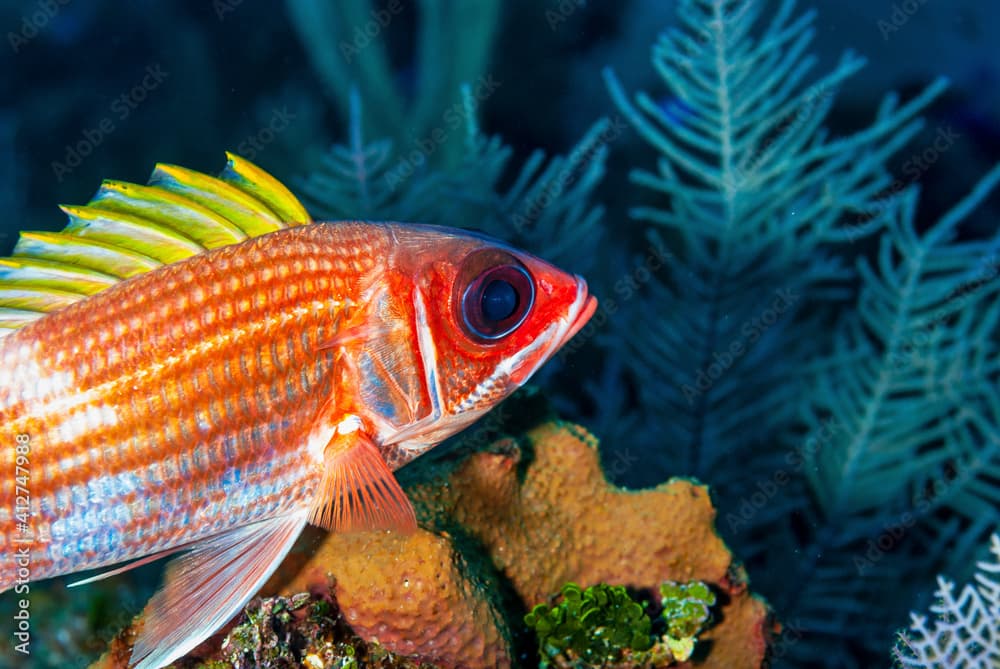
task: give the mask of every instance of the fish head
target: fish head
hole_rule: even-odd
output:
[[[397,241],[390,271],[411,287],[412,338],[427,406],[421,417],[390,440],[395,444],[419,452],[465,427],[525,383],[547,360],[585,325],[598,306],[584,279],[497,240],[474,233],[434,227],[400,225],[392,229]]]

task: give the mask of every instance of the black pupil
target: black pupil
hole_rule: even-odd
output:
[[[495,279],[487,284],[483,290],[481,305],[483,317],[488,322],[499,322],[510,317],[516,311],[519,301],[517,292],[511,283],[500,279]]]

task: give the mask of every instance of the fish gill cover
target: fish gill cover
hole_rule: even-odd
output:
[[[861,109],[858,79],[890,67],[850,54],[816,75],[816,15],[790,1],[680,0],[674,3],[511,3],[480,2],[461,10],[440,2],[289,2],[287,24],[239,0],[222,0],[194,15],[228,38],[252,28],[263,42],[300,39],[302,71],[264,66],[286,54],[259,45],[251,62],[224,63],[186,12],[155,5],[122,11],[121,21],[140,26],[161,21],[177,30],[151,32],[158,57],[173,59],[164,68],[116,67],[108,88],[114,91],[90,117],[73,120],[22,78],[23,107],[0,114],[0,152],[13,157],[17,137],[61,137],[43,168],[74,189],[92,188],[98,176],[133,175],[157,160],[210,163],[228,146],[276,172],[308,175],[290,184],[316,217],[412,220],[482,229],[586,274],[603,306],[544,384],[563,415],[585,421],[601,439],[606,467],[620,482],[647,486],[680,474],[697,477],[713,489],[720,531],[746,565],[754,589],[767,595],[786,631],[773,648],[778,666],[862,666],[888,663],[894,630],[907,626],[909,609],[926,609],[937,571],[965,581],[1000,522],[1000,443],[997,436],[997,229],[984,204],[998,181],[996,123],[966,104],[959,128],[980,138],[985,156],[949,175],[933,163],[953,165],[955,101],[944,80],[931,80]],[[71,43],[81,46],[111,13],[100,3],[29,4],[5,10],[12,53],[22,64]],[[35,228],[34,201],[52,202],[52,179],[25,182],[26,143],[20,160],[0,159],[11,228]],[[930,3],[895,3],[862,29],[899,49],[896,60],[916,60],[901,45],[925,23],[944,35]],[[218,79],[261,91],[251,109],[233,110]],[[347,131],[330,151],[321,151],[316,140],[330,135],[323,92]],[[554,157],[525,147],[579,130],[580,138]],[[820,39],[856,43],[863,26],[821,32]],[[580,104],[572,115],[546,99],[553,90]],[[596,32],[605,38],[604,51],[586,51],[581,43]],[[574,57],[554,77],[551,54],[560,50]],[[190,101],[164,91],[183,79]],[[650,30],[667,29],[647,57]],[[13,83],[33,68],[4,68]],[[65,625],[64,636],[84,635],[79,622]],[[94,48],[96,64],[117,58]],[[502,127],[507,141],[482,130]],[[819,21],[838,10],[823,4]],[[927,47],[918,58],[936,61]]]

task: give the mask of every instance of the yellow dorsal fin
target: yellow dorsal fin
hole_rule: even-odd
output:
[[[262,169],[240,157],[227,152],[227,166],[217,178],[178,166],[157,164],[147,186],[106,180],[87,206],[62,206],[70,221],[61,232],[22,232],[11,257],[0,259],[0,336],[120,281],[214,248],[224,246],[283,228],[312,222],[306,209],[286,187]]]

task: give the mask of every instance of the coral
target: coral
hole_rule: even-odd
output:
[[[455,168],[462,151],[461,137],[441,135],[448,118],[442,101],[457,95],[460,84],[480,84],[485,76],[499,19],[500,1],[484,0],[473,3],[455,3],[433,0],[411,3],[399,0],[382,3],[359,0],[331,3],[320,0],[293,0],[286,3],[289,17],[335,105],[347,116],[349,101],[343,93],[356,85],[365,100],[371,103],[368,119],[378,136],[386,136],[419,150],[426,144],[434,146],[425,158]],[[408,91],[404,81],[394,72],[383,31],[392,30],[397,23],[418,24],[412,91]],[[492,95],[492,88],[480,86],[480,96]]]
[[[956,549],[992,530],[1000,520],[1000,487],[995,476],[1000,464],[1000,444],[995,437],[1000,421],[1000,408],[996,403],[996,326],[1000,318],[996,278],[1000,235],[984,240],[959,239],[958,226],[1000,181],[999,164],[960,202],[924,230],[918,230],[915,215],[917,191],[908,191],[892,204],[876,263],[858,262],[862,277],[857,310],[844,316],[833,331],[833,351],[814,379],[803,410],[809,443],[822,445],[798,452],[818,509],[815,515],[830,528],[817,547],[839,546],[845,556],[834,563],[828,558],[817,581],[811,559],[797,565],[798,573],[824,590],[838,581],[857,590],[859,598],[873,591],[871,581],[898,578],[904,569],[913,569],[915,579],[925,568],[919,560],[908,564],[885,558],[886,546],[894,548],[912,526],[911,549],[917,553],[954,541],[950,567],[957,570],[971,564],[965,551]],[[849,619],[849,614],[805,588],[799,597],[820,600],[811,606],[816,619]],[[965,539],[955,540],[956,528],[961,528]]]
[[[975,546],[1000,523],[995,304],[994,215],[934,223],[951,180],[964,180],[975,160],[996,160],[996,64],[955,56],[957,48],[989,48],[991,3],[857,3],[820,3],[822,24],[780,0],[633,0],[624,3],[522,2],[482,2],[466,10],[438,1],[289,2],[285,17],[268,4],[232,0],[193,10],[188,3],[68,3],[43,27],[26,23],[34,13],[12,3],[0,11],[13,34],[39,33],[7,69],[11,110],[0,115],[0,172],[8,174],[6,239],[19,228],[44,228],[52,199],[76,201],[104,174],[139,174],[154,158],[207,165],[221,148],[232,147],[283,175],[312,170],[332,119],[351,116],[351,132],[303,186],[318,215],[336,218],[392,218],[482,228],[586,274],[602,305],[593,327],[568,346],[603,344],[602,360],[576,356],[569,370],[581,383],[558,383],[556,401],[600,435],[606,462],[615,451],[640,462],[611,473],[633,485],[693,474],[711,485],[727,539],[801,639],[787,646],[789,661],[799,666],[869,666],[883,656],[889,631],[902,625],[928,576],[939,571],[963,580]],[[464,529],[449,514],[426,511],[437,522],[438,558],[472,592],[482,592],[483,568],[467,564],[474,553],[499,566],[498,584],[523,587],[552,567],[544,601],[597,550],[575,529],[505,542],[488,528]],[[120,594],[110,595],[112,615],[87,617],[86,601],[115,588],[66,591],[61,582],[32,587],[37,652],[54,664],[80,664],[131,609]],[[645,224],[658,231],[648,246],[669,252],[661,270],[630,274],[619,261],[640,246]],[[168,81],[121,117],[108,105],[136,87],[154,62],[170,72]],[[871,119],[861,107],[884,72],[910,71],[906,97],[889,96]],[[913,83],[956,63],[965,99],[937,98],[940,82],[921,92]],[[846,38],[872,55],[871,77],[856,56],[812,58],[813,45],[840,43]],[[478,457],[478,469],[507,466],[526,472],[532,459],[519,449]],[[595,79],[597,59],[615,67],[608,79],[617,115]],[[475,84],[488,71],[503,82],[494,96],[475,96]],[[931,143],[952,125],[960,135],[953,148],[939,150]],[[542,548],[537,567],[500,552]],[[674,25],[647,61],[645,35]],[[516,622],[500,597],[481,609]],[[513,37],[487,61],[498,28]],[[574,148],[566,139],[608,112]],[[611,216],[594,204],[601,179]],[[489,131],[504,130],[504,141],[478,131],[479,111]],[[917,114],[929,113],[939,126],[921,131]],[[961,210],[986,197],[991,176]],[[616,216],[623,201],[633,206],[634,221]],[[107,40],[99,26],[112,26],[125,40]],[[919,209],[908,185],[926,186]],[[920,10],[899,23],[899,5]],[[371,538],[376,553],[397,541]],[[629,166],[638,189],[622,188]],[[536,520],[513,503],[527,527]],[[328,98],[336,114],[319,113]],[[747,622],[759,611],[746,603]]]
[[[694,581],[687,584],[668,582],[661,585],[660,590],[662,597],[661,604],[663,608],[662,617],[666,620],[667,626],[665,642],[674,656],[682,660],[689,658],[693,651],[697,635],[711,616],[710,608],[716,603],[716,597],[704,583]]]
[[[923,669],[983,669],[1000,667],[1000,535],[994,534],[991,538],[992,561],[979,563],[979,573],[974,577],[977,585],[970,582],[955,596],[953,583],[939,576],[936,594],[940,602],[930,608],[935,615],[935,621],[928,627],[926,615],[911,614],[912,622],[909,630],[901,632],[893,655],[899,666],[907,668],[916,667]]]
[[[480,541],[524,600],[531,603],[543,601],[569,581],[584,585],[604,582],[655,590],[663,580],[700,580],[716,584],[730,580],[731,556],[716,536],[713,526],[714,514],[706,488],[680,479],[648,491],[632,492],[607,485],[597,455],[597,441],[583,429],[569,424],[551,423],[533,429],[522,444],[512,440],[494,443],[494,452],[476,453],[457,466],[445,486],[425,485],[409,490],[417,504],[437,510],[458,523]]]
[[[522,617],[527,609],[555,594],[569,581],[586,586],[603,582],[623,585],[651,594],[665,581],[699,580],[711,585],[719,597],[719,623],[699,636],[698,667],[761,667],[774,627],[765,604],[748,593],[745,577],[713,530],[714,513],[705,487],[677,479],[649,491],[631,492],[608,485],[598,462],[595,439],[578,426],[550,421],[531,429],[522,439],[504,438],[472,454],[433,457],[411,473],[407,485],[423,528],[409,535],[380,532],[345,534],[308,533],[261,593],[291,596],[305,591],[334,598],[344,619],[364,641],[376,640],[388,651],[444,667],[509,667],[532,649]],[[484,441],[491,427],[488,423],[469,436],[459,454]]]
[[[561,601],[553,606],[538,603],[525,617],[525,623],[536,632],[542,657],[541,668],[581,665],[592,666],[603,666],[620,663],[627,651],[647,651],[652,647],[651,622],[643,607],[630,598],[624,587],[599,584],[583,589],[574,583],[568,583],[561,590]]]
[[[598,461],[596,440],[578,426],[554,422],[532,428],[523,440],[502,439],[454,464],[427,462],[425,479],[406,486],[422,521],[437,530],[424,539],[422,531],[407,539],[386,535],[327,536],[295,578],[281,587],[285,594],[315,588],[326,582],[320,575],[331,574],[335,594],[352,626],[357,621],[392,651],[412,653],[445,666],[457,666],[469,656],[498,658],[476,666],[507,666],[503,644],[517,645],[521,611],[512,614],[502,595],[503,582],[511,587],[522,610],[546,600],[568,582],[590,585],[605,582],[654,592],[664,580],[702,580],[724,592],[721,616],[727,621],[701,636],[712,648],[704,666],[760,667],[771,629],[765,605],[748,593],[744,578],[713,529],[714,512],[705,488],[679,479],[649,491],[631,492],[609,486]],[[454,655],[428,656],[416,640],[411,625],[427,631],[436,646],[446,635],[454,635]],[[463,601],[450,594],[444,606],[437,593],[474,593]],[[417,550],[437,545],[433,560]],[[480,443],[485,425],[467,438]],[[466,625],[460,635],[452,624]],[[500,577],[486,578],[496,568]]]
[[[714,532],[714,512],[706,488],[685,480],[673,480],[649,491],[633,492],[608,485],[597,456],[597,441],[582,428],[564,423],[549,423],[532,429],[524,440],[495,443],[493,452],[476,453],[459,464],[444,485],[424,485],[410,490],[418,503],[454,520],[473,535],[525,603],[532,605],[559,591],[564,583],[626,585],[638,590],[655,591],[663,581],[699,580],[713,585],[722,595],[721,615],[727,623],[708,630],[702,637],[712,648],[704,666],[737,667],[760,666],[771,630],[764,604],[747,592],[745,576]]]
[[[712,481],[735,451],[748,449],[755,433],[763,442],[795,416],[800,389],[795,382],[803,359],[818,352],[822,331],[809,321],[791,326],[806,294],[813,299],[836,295],[851,274],[833,254],[839,245],[872,234],[880,221],[870,218],[880,193],[893,182],[883,162],[917,133],[921,124],[913,118],[945,88],[940,80],[903,106],[890,95],[871,126],[847,137],[829,138],[823,126],[840,85],[865,63],[848,52],[832,72],[810,82],[804,78],[813,60],[803,56],[812,38],[812,13],[795,18],[793,0],[784,0],[773,14],[764,14],[767,3],[724,0],[685,0],[677,5],[679,27],[666,32],[653,49],[652,60],[667,88],[656,96],[640,92],[632,101],[610,69],[604,73],[613,101],[640,136],[660,153],[656,171],[635,169],[631,180],[663,199],[631,210],[632,218],[655,225],[648,236],[659,244],[661,230],[676,236],[676,255],[652,285],[651,299],[643,311],[664,316],[643,319],[624,342],[634,353],[627,362],[640,382],[644,413],[662,416],[671,468]],[[754,34],[763,14],[763,30]]]
[[[996,389],[997,264],[1000,236],[974,239],[958,227],[1000,181],[1000,167],[992,169],[968,196],[935,222],[918,220],[912,164],[898,177],[887,169],[894,155],[923,130],[918,115],[941,95],[947,83],[938,79],[907,101],[887,94],[869,126],[839,137],[824,127],[842,84],[865,63],[850,52],[826,75],[810,78],[813,13],[797,16],[793,0],[772,3],[731,0],[683,0],[677,4],[678,21],[653,48],[652,61],[663,85],[649,93],[628,94],[610,69],[605,74],[611,97],[633,128],[659,155],[654,169],[634,169],[630,177],[645,192],[632,217],[649,224],[651,244],[664,243],[675,255],[635,304],[632,329],[615,330],[627,375],[639,392],[639,414],[653,426],[632,438],[670,473],[694,475],[713,484],[726,528],[782,617],[794,621],[804,640],[788,647],[788,659],[797,665],[840,666],[871,663],[863,653],[884,652],[885,639],[904,612],[913,583],[942,563],[956,569],[968,560],[968,549],[1000,522]],[[861,629],[855,624],[859,611],[869,612]]]
[[[631,481],[661,481],[669,475],[692,475],[712,484],[728,535],[804,640],[789,646],[789,661],[822,665],[867,663],[911,605],[912,585],[939,568],[957,569],[1000,518],[995,476],[1000,450],[993,434],[1000,420],[989,390],[996,385],[995,349],[996,239],[971,239],[957,224],[988,195],[997,175],[993,172],[927,235],[917,212],[912,157],[926,156],[943,127],[926,134],[919,116],[941,97],[947,82],[936,80],[907,100],[888,94],[870,121],[843,135],[824,126],[846,127],[836,106],[846,83],[866,61],[849,52],[829,71],[811,76],[814,13],[797,14],[794,1],[684,0],[676,4],[677,20],[651,52],[659,88],[631,96],[610,69],[604,74],[613,102],[635,133],[660,155],[652,169],[634,169],[633,219],[650,225],[647,247],[668,260],[633,290],[628,280],[643,274],[614,273],[628,235],[599,235],[601,209],[590,204],[609,144],[622,133],[601,122],[561,162],[530,158],[519,173],[501,181],[510,153],[501,142],[479,135],[473,96],[465,95],[465,156],[461,170],[419,169],[389,141],[367,144],[360,139],[360,103],[353,117],[350,147],[338,147],[303,187],[319,211],[477,226],[587,273],[603,302],[592,331],[608,322],[597,341],[606,354],[601,370],[580,384],[592,397],[592,411],[567,389],[556,401],[599,426],[607,453],[642,454],[627,473]],[[925,142],[897,174],[889,171],[895,154],[914,141]],[[613,285],[622,302],[616,314],[601,288]],[[590,329],[563,351],[570,355],[593,334]],[[853,624],[862,609],[870,612],[864,627]],[[621,79],[643,79],[626,70]],[[878,258],[866,257],[880,243]]]
[[[481,666],[506,666],[510,664],[509,643],[497,618],[496,603],[480,591],[448,536],[422,530],[406,536],[390,533],[357,533],[326,536],[315,550],[295,551],[264,591],[276,588],[285,593],[331,589],[346,620],[363,639],[376,639],[390,651],[448,667]],[[282,582],[287,574],[295,574],[288,582]]]
[[[255,669],[259,667],[270,669],[362,669],[434,669],[429,665],[396,655],[377,644],[363,641],[346,622],[333,601],[323,596],[301,593],[290,598],[282,597],[256,598],[248,604],[226,633],[217,635],[200,647],[200,654],[213,657],[207,659],[191,656],[181,662],[181,666],[199,669]],[[108,654],[93,668],[126,666],[129,652],[125,636],[118,636]]]
[[[477,103],[469,86],[463,86],[461,112],[448,134],[461,139],[461,163],[451,169],[428,168],[424,154],[407,152],[389,137],[374,134],[377,139],[368,141],[363,124],[371,125],[360,95],[354,90],[349,97],[349,124],[346,143],[332,146],[319,169],[302,182],[299,189],[314,218],[327,220],[356,219],[412,221],[457,227],[473,227],[531,251],[574,271],[583,272],[593,267],[603,234],[599,222],[604,210],[592,203],[594,191],[604,175],[608,141],[617,131],[606,118],[596,122],[567,155],[547,159],[543,151],[533,151],[521,165],[513,164],[513,151],[497,137],[488,137],[480,131],[477,118]]]
[[[583,589],[574,583],[565,584],[561,591],[561,601],[554,605],[538,604],[525,616],[525,623],[537,633],[542,668],[581,669],[596,667],[648,668],[672,666],[689,659],[693,653],[696,637],[710,617],[710,607],[716,603],[716,597],[704,583],[693,581],[686,584],[667,582],[660,587],[663,597],[661,618],[665,621],[666,631],[660,638],[652,635],[653,625],[645,610],[646,604],[637,602],[631,598],[624,587],[599,584]]]

